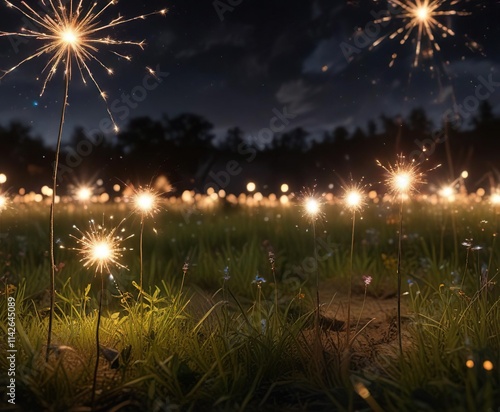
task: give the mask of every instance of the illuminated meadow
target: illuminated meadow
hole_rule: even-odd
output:
[[[24,395],[19,404],[26,410],[70,410],[85,406],[97,410],[135,410],[145,404],[148,410],[203,409],[222,410],[408,410],[416,405],[425,410],[488,410],[499,405],[499,296],[497,283],[499,254],[496,238],[499,208],[497,196],[483,193],[464,194],[452,188],[452,192],[418,193],[405,200],[401,258],[402,354],[398,343],[397,320],[399,201],[392,195],[379,195],[374,191],[362,192],[364,205],[356,211],[357,221],[352,233],[352,195],[316,192],[314,212],[308,195],[250,193],[238,196],[213,193],[204,196],[185,191],[181,198],[155,193],[154,204],[133,193],[129,197],[99,194],[81,199],[61,198],[56,211],[56,307],[49,361],[45,362],[46,338],[49,306],[46,195],[7,196],[0,218],[4,295],[16,296],[18,343],[18,391]],[[96,323],[100,313],[100,358],[96,364]],[[100,234],[110,241],[111,255],[103,252]],[[349,334],[344,310],[352,304]],[[374,313],[372,308],[374,302],[384,309]],[[94,239],[99,247],[88,255]]]

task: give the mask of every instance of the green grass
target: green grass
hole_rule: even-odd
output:
[[[122,262],[128,269],[112,270],[119,289],[105,277],[104,309],[101,326],[101,344],[108,349],[101,361],[95,410],[223,410],[317,410],[379,410],[496,411],[500,406],[500,319],[498,275],[500,264],[499,243],[495,241],[496,217],[487,202],[443,207],[414,202],[406,207],[403,246],[403,290],[408,293],[410,316],[404,355],[400,357],[395,346],[393,352],[370,358],[368,366],[344,365],[343,332],[323,334],[321,352],[316,348],[312,331],[316,272],[323,281],[333,282],[342,294],[349,278],[350,217],[337,205],[326,206],[326,220],[317,224],[318,268],[314,256],[314,238],[298,207],[224,207],[196,212],[186,220],[180,206],[173,205],[145,222],[144,253],[144,300],[142,309],[138,302],[139,260],[138,235],[126,241]],[[85,231],[91,218],[110,227],[126,216],[124,236],[139,232],[140,220],[122,205],[58,207],[56,216],[57,260],[60,264],[56,281],[57,296],[53,340],[56,347],[48,364],[44,360],[47,325],[49,271],[48,244],[48,208],[18,205],[0,214],[0,274],[5,276],[4,295],[14,283],[17,308],[17,406],[24,410],[77,411],[90,406],[93,367],[95,360],[95,330],[99,281],[79,260],[73,224]],[[387,204],[371,205],[362,213],[363,219],[357,222],[354,255],[354,285],[361,285],[362,274],[374,277],[367,294],[382,299],[396,292],[397,208]],[[268,255],[270,246],[276,255],[276,285],[273,280]],[[6,332],[6,299],[0,298],[1,328]],[[253,282],[257,273],[268,280],[259,287]],[[183,284],[183,263],[190,262]],[[492,371],[485,370],[485,360],[493,363]],[[6,370],[6,357],[2,355],[0,365]],[[227,266],[231,279],[223,280]],[[0,382],[3,387],[7,376],[2,374]],[[461,244],[470,238],[470,248]],[[483,280],[487,269],[489,285]],[[3,393],[2,405],[8,405]]]

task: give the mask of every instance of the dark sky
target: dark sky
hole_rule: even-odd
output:
[[[383,113],[390,116],[407,113],[414,107],[424,107],[438,125],[442,113],[453,106],[453,98],[460,105],[473,95],[482,78],[500,82],[500,49],[499,0],[460,1],[454,8],[471,12],[470,16],[443,17],[439,20],[457,33],[454,37],[438,38],[442,51],[430,59],[423,59],[417,68],[412,67],[415,46],[410,40],[402,46],[397,40],[387,40],[373,50],[361,45],[348,62],[342,50],[342,44],[355,45],[353,35],[373,20],[371,12],[378,13],[388,8],[386,1],[279,0],[189,0],[122,0],[102,17],[103,23],[120,13],[127,17],[166,7],[170,10],[166,17],[154,16],[107,31],[111,36],[126,40],[146,40],[147,46],[143,52],[130,47],[114,47],[116,51],[133,54],[133,62],[120,60],[105,47],[100,48],[99,58],[117,71],[111,78],[98,64],[91,63],[92,72],[109,97],[108,101],[120,127],[125,127],[129,118],[146,115],[159,119],[164,112],[171,116],[184,112],[201,114],[213,123],[220,138],[228,128],[238,125],[247,136],[269,126],[274,109],[282,110],[284,106],[297,116],[289,123],[288,128],[302,126],[315,135],[342,125],[352,130],[356,125],[365,128],[368,119],[376,119]],[[37,79],[48,58],[42,56],[6,76],[0,84],[0,125],[17,118],[28,124],[50,144],[55,143],[63,88],[62,68],[54,77],[43,96],[39,98],[43,77]],[[75,126],[80,125],[87,130],[97,130],[101,119],[107,119],[106,108],[92,84],[84,85],[75,71],[71,81],[64,139],[68,137]],[[34,51],[40,42],[32,40],[14,47],[7,37],[0,39],[0,68],[6,70]],[[3,2],[0,6],[0,31],[18,30],[24,25],[21,13],[9,9]],[[170,74],[156,88],[141,96],[146,65]],[[490,86],[489,100],[500,114],[500,86]],[[367,35],[371,41],[398,28],[398,21],[379,28],[380,36]],[[130,94],[135,88],[139,102],[126,103],[122,94]],[[222,22],[215,5],[238,4],[224,12]],[[399,54],[393,67],[388,66],[393,53]],[[475,41],[483,48],[470,47]],[[474,97],[466,101],[474,106]]]

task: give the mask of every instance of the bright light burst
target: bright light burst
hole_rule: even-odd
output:
[[[82,202],[87,202],[92,198],[93,192],[92,187],[82,186],[76,189],[76,199]]]
[[[89,66],[91,62],[96,63],[106,70],[109,75],[113,74],[113,69],[109,67],[97,56],[101,46],[116,46],[131,45],[144,49],[144,41],[137,42],[133,41],[116,39],[109,36],[102,36],[105,30],[156,14],[166,15],[167,9],[129,18],[125,18],[119,15],[105,23],[101,22],[102,16],[108,8],[117,4],[118,0],[110,0],[99,6],[98,1],[72,0],[67,1],[59,0],[40,0],[44,8],[39,12],[25,1],[6,1],[7,7],[15,9],[31,22],[31,28],[23,28],[18,32],[6,32],[0,31],[0,37],[17,36],[35,40],[41,43],[35,52],[7,70],[0,76],[0,80],[23,64],[42,56],[49,56],[41,73],[47,73],[43,85],[40,95],[43,94],[48,83],[53,77],[60,65],[64,66],[66,75],[71,79],[72,67],[72,62],[75,62],[82,79],[86,85],[86,76],[93,82],[103,100],[106,101],[106,93],[102,90]],[[119,57],[131,61],[131,56],[122,54],[114,50],[109,51]],[[117,132],[118,129],[111,111],[107,108],[108,113]]]
[[[448,186],[443,186],[439,192],[440,196],[446,199],[451,202],[455,200],[455,197],[456,193],[454,188],[452,188],[454,187],[450,185]]]
[[[3,194],[0,194],[0,212],[1,212],[6,209],[7,209],[8,203],[9,201],[7,196]]]
[[[423,173],[418,170],[418,165],[414,162],[407,162],[401,154],[394,165],[384,166],[377,160],[377,164],[383,168],[386,172],[387,176],[386,182],[390,192],[397,196],[406,196],[415,191],[418,184],[424,183],[423,177]]]
[[[301,194],[300,200],[303,211],[303,215],[309,218],[313,222],[323,217],[324,215],[322,208],[324,202],[322,198],[315,195],[314,191],[306,191]]]
[[[365,204],[365,194],[362,189],[359,185],[354,185],[354,184],[344,189],[344,194],[343,199],[345,206],[353,212],[361,210]]]
[[[493,205],[500,205],[500,192],[495,192],[491,194],[490,200]],[[1,207],[0,205],[0,209],[1,211]]]
[[[152,216],[159,211],[159,204],[161,199],[160,194],[153,189],[149,187],[142,188],[142,187],[134,192],[133,198],[133,202],[136,212],[142,215],[143,217],[148,216]]]
[[[132,237],[133,235],[124,238],[116,234],[120,225],[108,231],[104,226],[95,224],[94,220],[90,220],[90,230],[84,232],[74,225],[74,228],[81,234],[80,238],[70,234],[78,243],[81,247],[72,249],[79,252],[82,257],[80,261],[83,262],[83,267],[88,268],[95,267],[95,272],[103,273],[104,270],[109,271],[111,266],[122,268],[127,268],[119,262],[123,251],[128,249],[121,246],[122,242]]]
[[[391,9],[388,15],[374,21],[375,25],[395,20],[401,20],[402,24],[398,29],[390,33],[379,38],[372,44],[371,49],[377,46],[388,38],[391,40],[401,36],[399,43],[404,45],[416,30],[415,49],[415,54],[413,66],[416,67],[421,56],[432,56],[434,51],[440,52],[441,48],[436,38],[439,33],[443,38],[455,36],[455,32],[450,28],[439,21],[438,18],[450,16],[465,16],[471,14],[451,8],[461,1],[459,0],[388,0]],[[393,53],[389,66],[393,66],[394,62],[397,57],[397,53]]]

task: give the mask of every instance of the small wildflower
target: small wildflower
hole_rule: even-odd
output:
[[[268,258],[271,265],[272,270],[276,269],[275,268],[275,256],[273,251],[269,251],[268,254]]]
[[[267,323],[266,319],[261,319],[261,333],[264,334],[266,333],[267,325]]]
[[[229,273],[229,268],[230,267],[226,266],[223,271],[224,275],[223,277],[224,281],[228,281],[230,278],[231,277]]]
[[[182,273],[183,271],[184,277],[186,275],[189,269],[189,263],[190,262],[186,261],[183,266],[182,269]]]
[[[251,282],[254,284],[258,284],[256,285],[260,288],[262,284],[266,282],[265,278],[262,277],[257,273],[254,280]]]
[[[372,277],[368,275],[364,275],[363,277],[362,275],[362,279],[365,286],[366,288],[372,281]]]
[[[473,239],[466,239],[464,240],[466,241],[462,242],[462,246],[463,246],[469,249],[472,247],[472,243]]]

